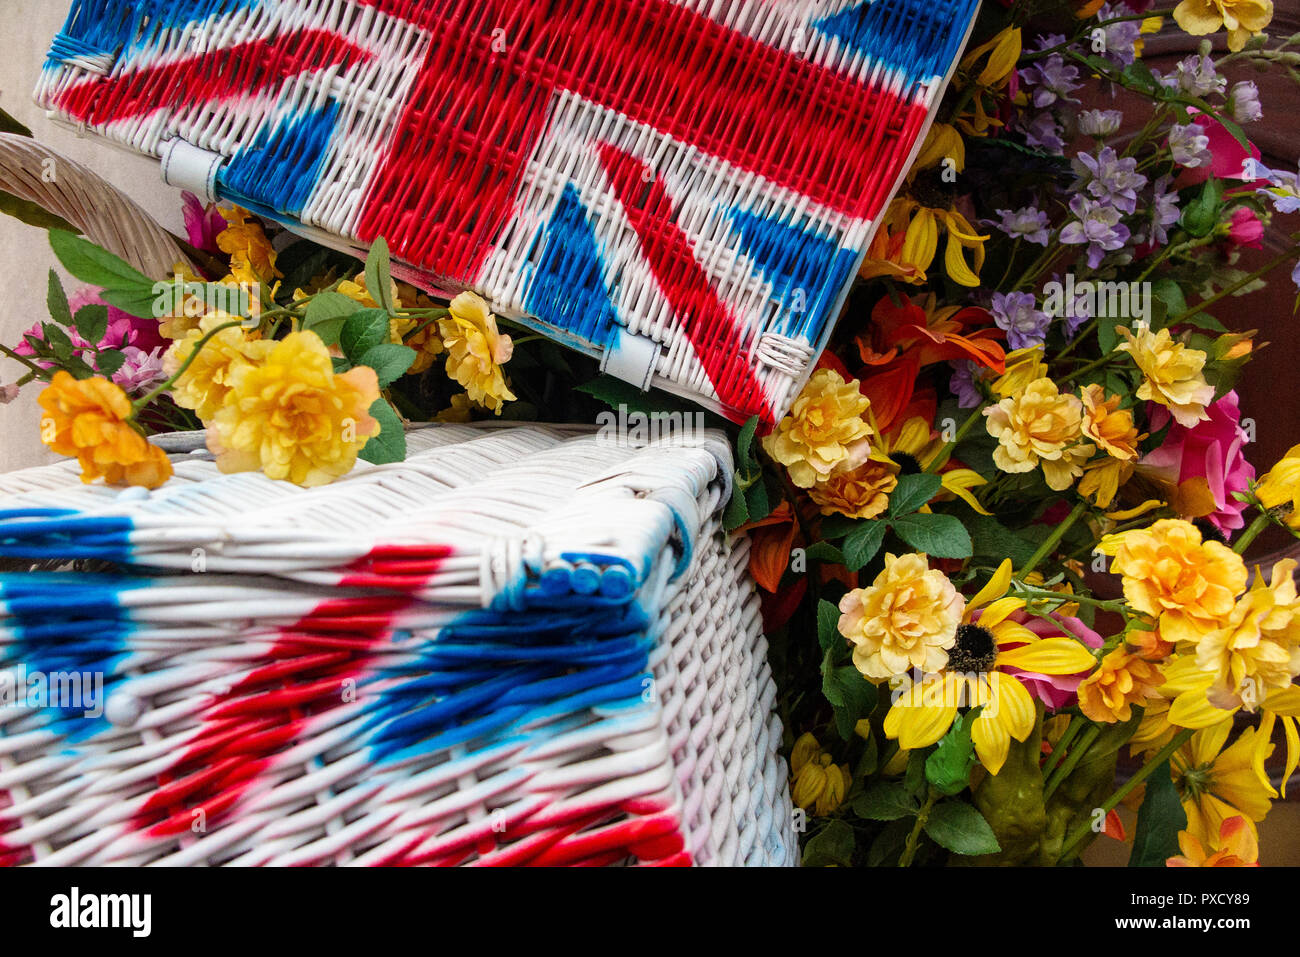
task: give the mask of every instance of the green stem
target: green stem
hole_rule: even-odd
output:
[[[235,320],[222,324],[212,329],[196,342],[188,357],[172,376],[141,398],[136,400],[132,403],[134,412],[138,412],[146,407],[156,397],[171,388],[174,384],[188,369],[207,342],[219,333],[227,329],[242,326],[245,320]]]
[[[1296,255],[1298,247],[1294,245],[1253,272],[1186,310],[1166,323],[1167,326],[1174,326],[1191,316],[1201,312],[1207,307],[1230,295],[1274,269]]]
[[[928,819],[929,814],[938,798],[938,793],[934,788],[930,788],[925,801],[919,810],[912,830],[908,837],[898,865],[900,867],[907,867],[911,865],[918,847],[920,836]]]
[[[1049,535],[1030,558],[1024,567],[1017,572],[1016,577],[1022,579],[1035,569],[1053,550],[1076,521],[1086,513],[1088,506],[1087,501],[1080,501],[1071,512]]]
[[[1041,772],[1045,780],[1054,771],[1066,753],[1075,736],[1086,726],[1087,722],[1078,715],[1072,715],[1066,729],[1054,747],[1048,758],[1045,762]]]
[[[1120,600],[1103,600],[1084,595],[1070,594],[1018,584],[1016,588],[1018,593],[1026,594],[1033,599],[1055,600],[1063,604],[1074,602],[1108,611],[1122,612],[1126,605]]]
[[[6,346],[0,345],[0,353],[26,366],[31,370],[31,374],[38,378],[45,379],[50,378],[51,373],[43,368],[27,357],[17,353]]]
[[[1237,539],[1233,545],[1233,551],[1242,555],[1246,549],[1271,521],[1268,512],[1261,512]]]
[[[1110,362],[1114,357],[1111,355],[1105,355],[1071,372],[1065,381],[1072,381]]]
[[[1101,733],[1101,726],[1093,724],[1088,726],[1081,736],[1077,744],[1072,748],[1062,764],[1057,767],[1049,779],[1045,782],[1043,799],[1045,804],[1064,780],[1080,762],[1085,754]]]
[[[1112,810],[1157,768],[1163,764],[1192,737],[1196,729],[1181,729],[1177,735],[1119,788],[1100,808],[1105,814]],[[1092,830],[1090,822],[1084,822],[1065,840],[1059,861],[1064,862],[1069,860],[1078,853],[1078,847]]]

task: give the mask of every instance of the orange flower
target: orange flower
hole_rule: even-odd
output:
[[[1155,687],[1163,683],[1164,679],[1154,664],[1131,654],[1122,646],[1114,649],[1103,658],[1098,669],[1086,678],[1078,687],[1079,706],[1085,716],[1098,723],[1126,722],[1131,718],[1131,705],[1140,703],[1147,698]]]
[[[790,503],[784,500],[764,519],[743,525],[738,531],[749,533],[750,545],[749,570],[756,583],[767,592],[775,593],[791,561],[791,554],[798,528]]]
[[[991,316],[986,310],[976,307],[938,307],[932,293],[918,305],[903,294],[897,306],[887,296],[882,297],[873,308],[870,329],[857,337],[856,341],[863,361],[872,365],[884,364],[906,354],[915,352],[920,366],[958,359],[969,359],[1002,375],[1005,369],[1005,352],[999,340],[1004,333],[992,326]],[[968,333],[964,330],[971,325],[985,326]]]
[[[893,462],[871,458],[856,468],[837,471],[808,490],[809,497],[819,506],[822,514],[828,515],[837,513],[858,519],[871,519],[883,513],[888,507],[890,493],[896,488],[899,469]]]
[[[1096,383],[1081,388],[1080,392],[1083,408],[1082,430],[1084,435],[1096,442],[1100,449],[1116,459],[1127,461],[1135,459],[1137,455],[1137,444],[1146,436],[1138,433],[1130,411],[1118,409],[1121,399],[1117,394],[1106,398],[1104,388]]]
[[[1179,833],[1178,840],[1182,855],[1170,857],[1166,862],[1166,867],[1258,867],[1258,837],[1244,817],[1238,815],[1226,819],[1221,823],[1217,845],[1212,852],[1208,852],[1199,839],[1185,831]]]
[[[41,440],[56,453],[76,457],[81,465],[83,482],[90,483],[102,477],[109,485],[132,485],[153,489],[162,485],[172,474],[171,462],[162,450],[148,442],[132,423],[133,406],[121,388],[104,378],[98,376],[78,381],[65,371],[57,371],[38,400],[46,414],[41,421]]]

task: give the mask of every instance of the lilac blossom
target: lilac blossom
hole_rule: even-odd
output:
[[[1023,239],[1030,243],[1046,246],[1049,240],[1048,215],[1031,205],[1017,210],[996,209],[996,213],[1002,218],[1000,222],[995,223],[996,227],[1009,236]]]
[[[1172,157],[1176,163],[1188,168],[1193,168],[1210,163],[1209,138],[1198,123],[1175,125],[1170,129],[1169,141]]]
[[[1180,214],[1178,206],[1179,198],[1177,192],[1169,188],[1172,181],[1172,175],[1165,175],[1155,181],[1148,225],[1150,232],[1146,239],[1153,244],[1161,246],[1167,245],[1169,240],[1166,227],[1178,222]]]
[[[1122,213],[1114,206],[1091,198],[1081,193],[1076,193],[1070,201],[1070,209],[1078,218],[1066,224],[1060,235],[1061,242],[1068,244],[1088,244],[1087,261],[1090,268],[1098,268],[1106,252],[1121,249],[1130,237],[1130,229],[1120,222]]]
[[[1093,318],[1090,297],[1086,292],[1076,292],[1073,302],[1064,305],[1063,314],[1048,312],[1053,320],[1062,320],[1067,340],[1072,339],[1081,325]],[[1052,281],[1064,291],[1067,287],[1058,274],[1053,274]]]
[[[1241,81],[1234,84],[1228,96],[1228,106],[1230,114],[1239,123],[1247,123],[1259,120],[1262,116],[1262,109],[1256,84],[1251,81]]]
[[[1058,52],[1019,71],[1019,78],[1028,86],[1031,103],[1036,109],[1043,109],[1057,102],[1078,102],[1069,95],[1080,87],[1078,67],[1067,63]],[[1063,42],[1064,37],[1048,36],[1040,39],[1040,48],[1045,49]]]
[[[1026,348],[1040,344],[1045,338],[1052,317],[1036,308],[1036,299],[1031,293],[1012,292],[1006,294],[994,292],[990,310],[998,327],[1006,332],[1008,343],[1013,350]]]
[[[953,372],[948,386],[956,398],[960,408],[973,408],[983,403],[983,397],[976,384],[977,366],[972,360],[958,360],[950,363]]]
[[[1113,135],[1119,130],[1123,117],[1122,111],[1116,110],[1108,110],[1090,109],[1079,113],[1079,129],[1083,134],[1101,138]]]
[[[1104,48],[1101,55],[1120,67],[1127,67],[1136,60],[1136,45],[1141,32],[1141,22],[1136,20],[1123,20],[1101,28],[1104,35]],[[1102,6],[1098,12],[1098,20],[1103,21],[1132,15],[1133,11],[1123,4],[1107,4]]]
[[[1159,79],[1167,89],[1176,89],[1193,96],[1204,97],[1214,93],[1223,93],[1226,87],[1227,80],[1217,74],[1213,61],[1208,55],[1196,54],[1185,58],[1176,64],[1173,73]]]
[[[1089,193],[1098,200],[1110,203],[1126,214],[1133,214],[1136,209],[1137,190],[1145,186],[1148,178],[1136,172],[1137,162],[1136,158],[1120,158],[1112,147],[1105,147],[1095,156],[1081,152],[1072,159],[1071,164],[1078,177],[1072,187],[1077,190],[1086,187]]]

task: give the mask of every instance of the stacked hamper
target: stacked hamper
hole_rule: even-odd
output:
[[[977,0],[74,0],[64,29],[53,39],[35,99],[56,118],[158,159],[167,183],[235,202],[335,247],[358,252],[384,237],[396,258],[396,274],[432,291],[476,290],[502,314],[602,360],[603,369],[643,388],[655,383],[742,422],[755,414],[768,426],[788,410],[828,338],[877,225],[921,144],[976,13]]]
[[[790,865],[798,854],[757,598],[746,576],[747,542],[719,529],[733,464],[723,435],[709,432],[693,442],[634,448],[579,428],[447,426],[412,431],[405,464],[359,467],[334,485],[307,491],[251,473],[221,476],[205,451],[173,455],[176,477],[155,493],[81,485],[72,462],[0,476],[0,559],[42,568],[0,576],[0,743],[0,864],[444,865],[605,864]]]

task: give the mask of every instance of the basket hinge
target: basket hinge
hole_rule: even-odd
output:
[[[600,367],[602,371],[635,385],[644,392],[650,388],[660,350],[659,344],[649,337],[629,332],[620,326],[602,357]]]
[[[217,201],[215,189],[217,174],[226,158],[220,154],[202,149],[178,137],[164,143],[161,150],[161,169],[164,182],[172,186],[193,192],[207,204]]]

